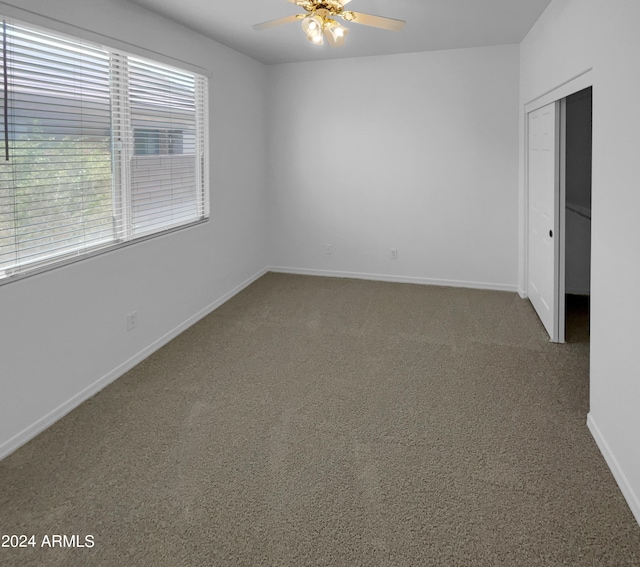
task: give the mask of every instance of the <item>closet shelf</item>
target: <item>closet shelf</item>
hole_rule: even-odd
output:
[[[566,202],[566,209],[586,219],[591,220],[591,211],[589,208],[572,203]]]

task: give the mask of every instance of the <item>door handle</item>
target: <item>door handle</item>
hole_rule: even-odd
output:
[[[553,235],[553,231],[551,230],[549,230],[549,237],[551,237],[552,239]]]

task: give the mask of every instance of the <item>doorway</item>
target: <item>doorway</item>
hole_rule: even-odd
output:
[[[591,245],[591,171],[592,149],[592,86],[587,77],[583,76],[565,85],[526,106],[527,158],[527,191],[526,272],[527,294],[552,341],[561,343],[588,340],[589,326]]]
[[[592,128],[592,88],[588,87],[565,98],[562,105],[564,112],[564,155],[560,157],[564,162],[564,230],[565,310],[565,342],[589,342],[591,242]]]

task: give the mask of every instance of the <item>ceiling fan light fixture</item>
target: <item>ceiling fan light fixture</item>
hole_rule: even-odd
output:
[[[307,39],[312,43],[315,45],[319,45],[320,46],[324,44],[324,39],[321,33],[320,35],[316,36],[311,36],[307,35]]]
[[[322,18],[314,14],[311,14],[302,19],[302,28],[308,39],[314,43],[321,44],[316,39],[314,42],[314,38],[318,38],[322,39],[323,23]]]
[[[343,46],[345,42],[345,38],[349,31],[348,29],[337,22],[333,20],[329,20],[324,28],[324,32],[328,40],[329,44],[333,47],[339,47]]]

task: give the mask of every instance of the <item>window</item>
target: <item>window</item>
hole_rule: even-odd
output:
[[[100,46],[20,24],[2,22],[1,111],[2,115],[0,160],[0,281],[17,276],[208,219],[206,123],[207,79],[203,76]]]

